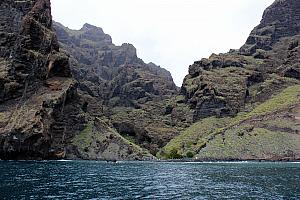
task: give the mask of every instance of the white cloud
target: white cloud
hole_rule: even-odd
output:
[[[138,56],[146,62],[153,62],[167,69],[172,73],[175,83],[180,86],[184,77],[188,72],[188,66],[195,61],[208,56],[212,53],[217,53],[226,52],[232,48],[239,48],[245,41],[253,27],[259,23],[264,9],[275,0],[51,0],[53,19],[73,29],[80,29],[84,23],[89,23],[103,28],[106,33],[112,36],[114,43],[118,45],[125,43],[131,43],[137,48]]]

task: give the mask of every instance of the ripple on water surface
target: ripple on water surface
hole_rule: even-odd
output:
[[[32,161],[12,162],[0,161],[0,189],[1,199],[119,199],[247,199],[299,199],[300,195],[300,163],[258,163],[252,162],[248,163],[240,162],[229,163],[225,162],[213,163],[192,163],[148,162],[127,162],[111,163],[91,161]]]

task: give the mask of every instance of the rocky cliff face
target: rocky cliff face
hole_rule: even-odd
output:
[[[0,101],[2,102],[9,99],[19,97],[24,93],[25,87],[28,91],[36,89],[36,87],[48,77],[52,76],[55,74],[66,77],[70,76],[70,70],[68,66],[68,57],[59,52],[59,48],[55,33],[51,29],[52,24],[51,17],[50,3],[47,1],[1,1],[1,25],[0,29],[1,33],[1,70],[0,89],[1,87]]]
[[[299,34],[300,28],[299,19],[300,21],[300,2],[293,0],[276,0],[271,6],[266,9],[263,15],[261,22],[258,26],[254,28],[247,40],[245,45],[241,48],[241,52],[247,55],[251,55],[255,54],[257,49],[269,51],[273,49],[273,45],[277,42],[282,38],[287,37],[291,37]]]
[[[60,52],[56,36],[52,29],[51,13],[50,2],[46,0],[26,1],[1,1],[0,7],[1,13],[1,24],[0,31],[1,37],[0,60],[0,101],[1,105],[0,116],[0,158],[40,158],[55,157],[55,154],[62,152],[64,147],[63,143],[68,137],[67,133],[64,139],[57,140],[56,136],[52,130],[57,122],[64,107],[68,108],[72,104],[71,101],[76,95],[76,84],[71,78],[71,72],[69,66],[68,58],[65,54]]]
[[[189,69],[189,74],[185,79],[181,89],[181,93],[186,96],[187,103],[195,110],[194,116],[196,120],[211,116],[230,116],[234,115],[242,109],[249,102],[258,101],[257,97],[253,97],[250,90],[255,85],[264,83],[271,75],[275,75],[294,78],[299,80],[299,68],[297,63],[298,59],[298,36],[300,32],[299,25],[297,18],[300,11],[300,5],[298,1],[287,0],[285,1],[275,1],[265,12],[261,24],[252,31],[245,45],[239,50],[232,50],[228,53],[217,55],[213,54],[209,59],[203,59],[194,63]],[[252,50],[249,50],[251,44]]]
[[[300,26],[299,22],[300,10],[300,2],[296,0],[278,0],[273,3],[264,13],[261,23],[251,33],[245,44],[238,50],[231,50],[227,53],[218,55],[213,54],[210,58],[195,62],[189,69],[189,73],[185,78],[180,93],[185,96],[185,101],[193,111],[194,124],[171,142],[163,149],[170,152],[181,154],[197,155],[193,158],[204,159],[300,159],[299,114],[299,57],[299,46]]]
[[[19,1],[5,0],[0,2],[0,36],[0,155],[0,159],[47,159],[70,158],[99,159],[141,159],[146,157],[151,158],[149,154],[140,148],[132,145],[104,122],[94,116],[90,116],[86,109],[89,96],[78,94],[77,89],[78,83],[72,78],[68,55],[60,50],[56,35],[52,28],[50,0],[37,0]],[[102,40],[102,36],[87,35],[94,40]],[[85,130],[90,130],[87,135]],[[86,144],[91,148],[86,148]]]

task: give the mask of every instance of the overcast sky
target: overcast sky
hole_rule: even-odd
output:
[[[262,16],[263,10],[275,0],[51,0],[52,4],[52,13],[54,20],[60,22],[64,25],[72,29],[80,29],[84,23],[89,23],[97,26],[103,28],[104,32],[112,36],[113,43],[117,45],[124,43],[132,43],[137,49],[138,56],[143,59],[146,63],[153,62],[169,70],[172,74],[175,83],[180,87],[184,77],[188,72],[188,68],[193,62],[209,56],[213,53],[222,53],[227,52],[231,49],[237,49],[244,43],[250,32],[259,22]]]

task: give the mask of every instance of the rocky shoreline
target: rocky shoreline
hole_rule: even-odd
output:
[[[282,159],[277,159],[279,160],[273,159],[250,159],[246,160],[230,159],[222,160],[206,159],[202,160],[196,159],[177,159],[171,160],[173,159],[163,160],[159,159],[147,160],[109,160],[89,159],[91,160],[83,159],[46,159],[48,160],[40,159],[28,159],[24,160],[20,159],[16,160],[0,160],[1,161],[5,162],[16,161],[26,162],[27,161],[41,162],[46,161],[64,161],[68,162],[79,161],[95,161],[111,163],[128,162],[154,162],[167,163],[165,162],[172,163],[258,163],[256,162],[263,163],[267,163],[271,162],[274,163],[278,162],[283,163],[300,163],[300,158],[294,159],[289,158],[286,158]]]

